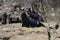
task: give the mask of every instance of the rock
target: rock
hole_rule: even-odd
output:
[[[57,34],[55,33],[51,33],[51,38],[49,39],[54,40],[55,40],[55,39],[57,36]]]
[[[0,27],[0,38],[10,37],[18,34],[22,34],[22,32],[23,31],[19,30],[21,26],[19,25],[21,24],[9,24],[1,26]],[[17,25],[18,25],[18,26],[17,27]]]
[[[12,31],[11,30],[10,28],[3,28],[3,31],[8,32]]]
[[[43,27],[38,27],[40,28],[36,28],[35,27],[34,32],[37,33],[47,34],[47,28]]]
[[[0,39],[0,40],[4,40],[2,39]]]
[[[50,34],[50,40],[54,40],[57,36],[57,34],[55,30],[53,29],[51,29],[49,30]]]
[[[1,31],[0,36],[0,38],[11,37],[11,36],[20,35],[28,35],[34,33],[40,34],[44,34],[47,35],[47,28],[43,27],[36,28],[38,27],[34,28],[30,28],[24,27],[20,27],[20,24],[6,24],[8,25],[4,25],[0,27],[0,33]]]
[[[57,24],[57,22],[47,22],[49,23],[45,22],[47,23],[42,23],[47,27],[55,27]]]
[[[60,27],[56,30],[57,34],[60,34],[59,30],[60,32]]]
[[[60,37],[60,33],[59,30],[60,32],[60,27],[56,30],[57,36],[58,37]]]
[[[20,29],[23,30],[23,33],[26,34],[36,33],[41,34],[39,33],[47,34],[47,28],[43,27],[36,28],[38,27],[34,28],[28,28],[24,27]]]
[[[34,31],[34,29],[32,28],[28,28],[24,27],[22,28],[23,32],[24,35],[33,33]]]
[[[55,40],[60,40],[60,38],[56,38]]]
[[[34,34],[24,35],[16,35],[10,38],[10,40],[48,40],[48,36],[43,34],[38,34],[32,33]]]
[[[0,38],[4,38],[4,35],[1,31],[0,34]]]

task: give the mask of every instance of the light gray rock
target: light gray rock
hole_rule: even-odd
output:
[[[55,40],[60,40],[60,38],[56,38]]]
[[[9,24],[1,26],[0,27],[0,38],[10,37],[18,34],[22,34],[22,32],[23,31],[19,30],[21,26],[20,27],[20,23],[16,24]]]
[[[47,27],[53,27],[54,28],[57,24],[57,22],[44,22],[46,23],[42,23]]]
[[[57,34],[55,33],[51,33],[51,38],[49,39],[54,40],[55,40],[55,39],[57,36]]]
[[[24,35],[17,35],[10,38],[10,40],[48,40],[48,36],[43,34],[36,34],[32,33],[34,34]]]
[[[59,33],[60,29],[60,26],[56,31],[58,35],[59,34],[60,36],[60,31]]]
[[[0,39],[0,40],[4,40],[2,39]]]
[[[23,33],[26,34],[36,33],[41,34],[47,34],[47,28],[43,27],[36,28],[38,27],[34,28],[28,28],[24,27],[20,29],[24,31]]]

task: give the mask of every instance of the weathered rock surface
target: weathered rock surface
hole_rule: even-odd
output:
[[[9,40],[48,40],[48,36],[43,34],[38,34],[32,33],[32,34],[19,36],[19,35],[13,37]]]
[[[22,40],[26,39],[26,40],[33,40],[34,39],[34,40],[39,40],[41,36],[41,40],[45,40],[46,39],[46,40],[48,40],[48,35],[47,35],[48,33],[47,33],[47,28],[44,27],[39,27],[39,28],[36,27],[36,28],[26,28],[26,27],[21,27],[22,24],[19,23],[18,24],[7,24],[7,25],[2,25],[2,26],[0,26],[0,37],[1,39],[4,39],[4,38],[11,38],[10,40],[21,40],[19,39],[21,37]],[[46,37],[45,39],[43,39],[43,37]],[[16,39],[13,38],[16,37]],[[29,38],[27,39],[27,37]],[[26,38],[25,38],[26,35]],[[15,35],[16,35],[16,36]],[[47,36],[47,37],[46,37]],[[36,38],[36,39],[35,39]]]
[[[60,38],[56,38],[55,40],[60,40]]]
[[[46,27],[35,27],[35,28],[27,28],[27,27],[21,27],[22,25],[21,23],[16,23],[16,24],[7,24],[7,25],[2,25],[0,26],[0,38],[1,40],[4,40],[4,39],[7,40],[8,39],[8,40],[49,40],[50,39],[50,40],[56,40],[58,37],[60,37],[59,35],[60,35],[60,32],[59,31],[60,31],[60,27],[56,30],[55,27],[57,25],[55,22],[54,24],[51,22],[50,23],[46,23],[46,24],[44,23],[45,26],[47,24],[47,26]],[[49,27],[48,25],[50,25]],[[50,27],[52,27],[52,29]],[[49,34],[48,34],[49,31]],[[50,23],[51,23],[51,24]],[[52,25],[51,25],[52,24]]]

